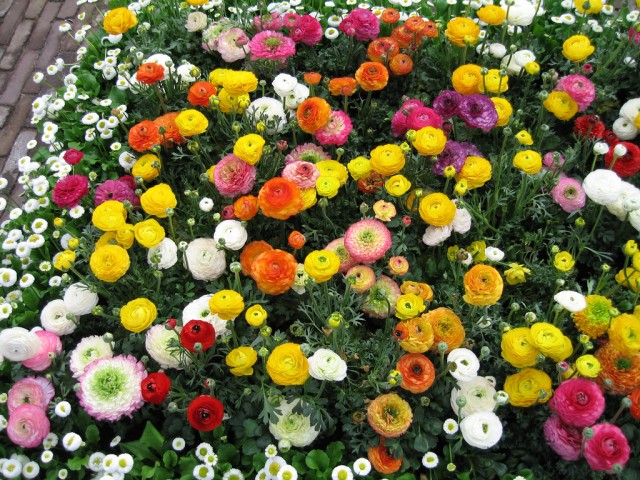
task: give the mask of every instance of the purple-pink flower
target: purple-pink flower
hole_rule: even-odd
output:
[[[233,154],[229,154],[219,161],[214,170],[214,183],[221,195],[231,198],[249,193],[252,189],[255,183],[256,177],[256,167],[248,164]]]
[[[50,433],[50,422],[45,411],[40,407],[36,405],[26,404],[22,404],[15,409],[9,416],[6,429],[9,439],[16,445],[26,448],[33,448],[39,446],[45,438]]]
[[[341,146],[347,141],[349,134],[352,130],[352,123],[350,118],[347,114],[340,110],[336,110],[331,112],[329,120],[325,126],[318,130],[316,130],[314,134],[317,140],[323,145],[334,145]]]
[[[573,74],[567,76],[561,77],[558,81],[556,88],[557,90],[566,92],[578,105],[580,111],[586,110],[591,104],[595,98],[595,88],[591,81],[583,75],[577,74]]]
[[[135,193],[135,189],[132,189],[126,181],[118,180],[107,180],[96,188],[94,200],[95,206],[98,206],[108,200],[116,200],[121,202],[128,201],[134,205],[139,205],[140,203],[139,197]]]
[[[549,169],[549,170],[554,171],[558,168],[564,165],[565,160],[563,155],[559,152],[554,151],[548,152],[543,156],[543,165]]]
[[[586,203],[586,194],[580,182],[572,178],[563,176],[563,177],[559,179],[558,184],[552,188],[551,193],[552,198],[565,212],[570,213],[580,209],[584,207]]]
[[[460,102],[458,110],[458,114],[468,127],[482,129],[485,133],[491,130],[496,124],[498,120],[498,115],[492,101],[487,97],[481,94],[471,94],[463,97]]]
[[[424,106],[423,102],[417,99],[409,99],[404,102],[398,111],[396,111],[391,121],[392,134],[396,137],[404,136],[408,129],[407,124],[407,119],[413,110]]]
[[[34,405],[46,410],[55,394],[54,388],[51,382],[44,377],[27,377],[20,380],[13,385],[9,391],[7,397],[7,406],[9,415],[21,405],[26,404]]]
[[[34,333],[39,337],[41,345],[40,349],[36,355],[22,362],[23,365],[28,368],[35,371],[42,371],[48,369],[54,358],[62,352],[62,344],[59,336],[54,333],[45,330],[41,330]]]
[[[385,224],[377,220],[371,219],[365,219],[352,224],[345,233],[344,240],[344,244],[351,257],[356,261],[362,263],[372,263],[382,258],[391,246],[392,242],[391,234]]]
[[[357,41],[368,41],[376,39],[380,31],[380,21],[371,11],[360,8],[356,8],[347,15],[338,26],[339,29],[348,36],[354,36]]]
[[[581,430],[566,424],[557,415],[553,415],[548,418],[543,427],[545,440],[552,450],[554,450],[564,461],[573,461],[578,460],[581,454],[582,436]]]
[[[585,440],[583,451],[584,456],[591,469],[597,471],[612,471],[615,465],[625,466],[630,456],[630,447],[627,439],[619,427],[615,425],[606,423],[603,423],[592,426],[592,430],[593,434],[592,438]]]
[[[297,161],[286,165],[282,172],[282,176],[294,182],[298,187],[302,189],[315,188],[317,178],[320,176],[320,172],[314,163],[302,161]]]
[[[430,126],[436,128],[441,128],[443,124],[443,120],[440,115],[430,108],[426,107],[417,107],[407,116],[406,123],[407,128],[413,130],[418,130],[424,127]]]
[[[295,42],[299,42],[311,46],[317,44],[322,39],[323,31],[322,27],[318,20],[309,14],[305,14],[296,18],[290,29],[289,35]]]
[[[605,407],[605,398],[599,386],[593,381],[580,377],[567,380],[560,384],[555,391],[549,403],[550,408],[559,416],[564,423],[577,428],[584,428],[592,425],[599,419],[603,412]]]
[[[467,157],[467,153],[466,150],[462,144],[458,142],[450,140],[445,145],[444,149],[437,157],[436,161],[431,168],[433,172],[438,175],[443,175],[446,167],[451,165],[455,168],[456,172],[460,171],[464,165]]]
[[[251,60],[255,60],[264,59],[274,61],[279,61],[283,62],[296,53],[295,42],[290,38],[283,35],[282,33],[271,30],[265,30],[256,34],[251,40],[248,45],[251,52]]]
[[[463,95],[454,90],[445,90],[436,97],[433,102],[433,109],[444,119],[449,119],[455,116],[458,112],[459,104],[463,97]]]

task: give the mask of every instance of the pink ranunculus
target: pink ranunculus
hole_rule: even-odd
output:
[[[257,60],[264,59],[274,61],[279,61],[283,62],[296,53],[295,42],[290,38],[283,35],[282,33],[271,30],[265,30],[256,34],[251,40],[248,45],[251,52],[251,60]]]
[[[50,422],[46,414],[45,410],[38,406],[29,404],[23,404],[16,408],[9,416],[7,427],[7,433],[10,440],[17,445],[26,448],[33,448],[39,446],[47,435],[50,433]]]
[[[547,167],[549,170],[554,171],[558,168],[564,165],[565,160],[563,155],[559,152],[554,151],[548,152],[543,156],[543,165]]]
[[[595,98],[595,88],[591,81],[583,75],[577,74],[573,74],[560,78],[556,87],[557,90],[566,92],[578,105],[580,111],[586,110],[591,104]]]
[[[342,32],[349,36],[354,36],[357,41],[368,41],[376,39],[380,31],[380,20],[369,10],[360,8],[356,8],[349,13],[342,21],[338,27]]]
[[[82,159],[84,157],[84,153],[76,149],[72,148],[71,148],[64,153],[63,157],[66,163],[70,165],[75,165],[79,163]]]
[[[407,116],[406,124],[408,129],[417,130],[429,126],[436,128],[441,128],[443,124],[443,120],[442,117],[429,107],[420,107],[415,109]]]
[[[299,42],[311,46],[317,44],[322,39],[323,31],[322,27],[318,20],[309,14],[304,14],[306,15],[299,16],[294,22],[290,29],[290,36],[295,42]]]
[[[349,116],[341,110],[331,111],[328,123],[323,127],[315,132],[314,134],[317,140],[323,145],[333,145],[342,146],[348,139],[349,134],[352,130],[352,122]]]
[[[139,198],[126,182],[116,180],[107,180],[97,187],[95,193],[94,198],[95,206],[98,206],[108,200],[116,200],[121,202],[128,201],[134,205],[139,205]]]
[[[237,196],[246,194],[251,191],[255,183],[256,177],[256,167],[248,164],[233,154],[229,154],[219,161],[214,170],[214,182],[216,187],[223,196],[232,198]]]
[[[568,177],[560,178],[558,183],[551,191],[551,195],[553,199],[565,212],[570,213],[578,210],[584,207],[586,203],[586,195],[580,182],[574,179]]]
[[[311,162],[298,161],[286,165],[282,172],[282,176],[294,182],[298,187],[302,189],[315,188],[317,178],[321,175],[317,167]]]
[[[41,347],[38,353],[34,356],[22,362],[24,366],[35,371],[42,371],[48,369],[54,358],[62,352],[62,344],[59,336],[54,333],[45,330],[41,330],[36,332],[41,342]]]
[[[573,461],[578,460],[581,454],[582,436],[581,430],[566,424],[555,414],[548,418],[543,427],[545,439],[550,448],[556,452],[564,461]]]
[[[284,19],[279,13],[275,12],[267,15],[259,16],[254,17],[253,22],[256,31],[260,32],[266,30],[278,30],[282,28],[284,24]]]
[[[28,404],[38,406],[45,410],[47,409],[51,400],[55,394],[54,388],[50,381],[44,377],[27,377],[20,380],[13,385],[9,391],[7,397],[7,406],[9,415],[21,405]]]
[[[422,101],[415,99],[409,99],[404,102],[399,110],[396,111],[391,121],[392,134],[396,137],[404,136],[408,129],[407,122],[408,116],[416,109],[425,107]]]
[[[89,192],[88,186],[89,182],[88,178],[82,175],[77,174],[75,175],[70,175],[58,181],[54,187],[52,194],[52,201],[60,208],[72,208],[78,205],[81,199],[85,197]]]
[[[352,258],[347,250],[344,245],[344,237],[341,237],[332,241],[325,247],[326,250],[330,250],[337,254],[340,260],[339,273],[344,273],[353,267],[359,262]]]
[[[245,58],[250,49],[249,44],[248,46],[249,39],[242,29],[234,27],[218,35],[216,48],[225,62],[234,62]]]
[[[626,464],[630,456],[630,447],[627,439],[619,427],[615,425],[606,423],[603,423],[592,426],[593,437],[585,440],[583,451],[584,456],[591,469],[597,471],[612,471],[616,464],[622,467]]]
[[[578,428],[584,428],[592,425],[599,419],[603,412],[605,407],[605,399],[603,394],[598,385],[593,381],[583,378],[572,378],[565,381],[559,385],[549,403],[551,410],[558,414],[565,424]]]

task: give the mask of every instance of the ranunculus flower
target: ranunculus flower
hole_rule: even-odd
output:
[[[9,415],[20,406],[24,404],[30,404],[41,408],[46,411],[55,394],[53,385],[46,377],[26,377],[16,382],[9,390],[6,402]]]
[[[375,470],[381,474],[386,475],[395,473],[402,467],[403,457],[396,458],[392,455],[389,449],[385,447],[382,438],[379,445],[368,449],[368,459]]]
[[[388,438],[394,438],[403,435],[408,429],[412,422],[413,414],[410,405],[396,393],[389,393],[380,395],[370,402],[367,408],[367,418],[374,431],[383,437]]]
[[[14,410],[9,416],[6,429],[9,439],[16,445],[26,448],[33,448],[39,446],[50,431],[50,423],[45,410],[38,406],[29,404],[23,404]]]
[[[216,279],[222,275],[226,268],[226,264],[224,250],[217,250],[217,242],[211,238],[199,238],[191,241],[186,248],[184,256],[184,263],[195,279],[209,281]]]
[[[261,188],[258,194],[258,201],[260,209],[265,216],[281,220],[286,220],[301,211],[303,206],[302,197],[300,190],[295,183],[288,179],[280,177],[275,177],[268,180]]]
[[[614,466],[617,465],[624,467],[630,456],[630,447],[627,439],[620,428],[615,425],[606,423],[603,423],[592,426],[593,434],[592,438],[584,440],[583,454],[587,462],[592,469],[596,471],[612,471]]]
[[[146,402],[156,404],[161,404],[164,400],[169,392],[171,385],[171,380],[164,372],[155,372],[150,374],[144,379],[142,381],[140,386],[142,397]]]
[[[299,385],[304,384],[309,377],[309,366],[308,361],[302,352],[300,345],[293,343],[286,343],[278,346],[271,352],[267,360],[266,369],[273,382],[280,386]]]
[[[180,342],[183,347],[192,352],[196,352],[195,344],[199,343],[201,347],[199,351],[206,351],[214,345],[216,337],[216,333],[212,324],[202,320],[190,320],[182,329],[180,332]]]
[[[83,175],[75,174],[77,175],[70,175],[58,181],[54,187],[52,194],[52,201],[60,208],[71,208],[77,206],[82,199],[89,193],[88,185],[89,181],[88,178]]]
[[[474,413],[462,419],[459,425],[464,440],[471,446],[481,449],[487,449],[492,447],[498,443],[502,436],[503,430],[501,422],[498,416],[491,411],[483,411]]]
[[[188,407],[187,414],[187,419],[193,428],[199,431],[211,431],[221,425],[224,415],[224,408],[222,402],[216,398],[208,395],[201,395],[191,401]]]
[[[234,220],[224,220],[217,225],[214,232],[213,239],[220,244],[222,239],[224,247],[236,251],[242,249],[247,241],[248,234],[241,221]]]
[[[148,249],[147,256],[147,262],[155,268],[162,270],[170,268],[177,263],[177,245],[172,239],[165,237],[156,245]]]
[[[221,319],[227,321],[235,319],[244,309],[244,303],[243,296],[239,293],[233,290],[228,289],[224,289],[213,294],[209,301],[209,306],[211,313],[216,315]]]
[[[234,349],[225,357],[225,362],[230,368],[230,372],[235,376],[247,376],[253,374],[253,366],[257,360],[257,352],[251,347],[242,346]]]
[[[22,327],[4,328],[0,333],[0,355],[8,360],[17,362],[27,360],[38,354],[41,348],[41,339],[37,334]]]
[[[447,359],[447,364],[452,363],[456,366],[450,370],[451,375],[458,381],[463,382],[473,380],[477,375],[480,365],[478,358],[471,350],[464,348],[457,348],[448,353]]]
[[[84,157],[84,153],[74,148],[73,148],[66,150],[63,156],[64,160],[70,165],[75,165],[79,163],[82,159]]]
[[[549,403],[549,407],[561,418],[564,423],[577,428],[582,428],[591,426],[599,419],[603,412],[605,407],[605,400],[604,395],[597,384],[593,381],[583,378],[572,378],[561,383],[557,388],[552,398]]]
[[[548,418],[543,427],[545,439],[548,445],[565,461],[574,461],[580,458],[582,443],[582,430],[565,424],[558,415],[553,415]]]
[[[320,432],[316,427],[311,426],[310,418],[301,413],[294,413],[293,410],[301,400],[297,399],[292,401],[288,401],[282,397],[280,404],[277,408],[281,413],[277,416],[277,422],[269,422],[269,429],[272,435],[278,440],[287,440],[295,447],[303,448],[311,444],[316,438]]]
[[[464,418],[474,413],[484,411],[493,411],[496,405],[496,401],[495,397],[496,393],[494,382],[483,376],[477,376],[470,381],[458,382],[457,388],[453,387],[451,391],[450,402],[452,410],[462,418]],[[458,406],[457,401],[459,397],[463,397],[467,400],[463,407]]]
[[[54,358],[62,352],[62,344],[60,338],[57,334],[44,330],[40,330],[35,332],[40,340],[41,347],[37,353],[28,359],[23,360],[22,364],[29,369],[36,371],[42,371],[48,369]]]
[[[347,375],[347,364],[340,356],[331,350],[322,348],[316,351],[312,356],[308,358],[309,368],[309,372],[312,377],[318,380],[339,381],[344,380]]]
[[[486,306],[495,304],[500,299],[503,289],[503,281],[498,271],[489,265],[479,264],[472,267],[464,276],[464,282],[465,294],[462,298],[471,305],[480,306]]]
[[[435,368],[430,359],[421,353],[407,353],[400,358],[396,365],[396,369],[402,374],[402,379],[400,387],[413,393],[418,394],[426,392],[432,385],[435,379]]]

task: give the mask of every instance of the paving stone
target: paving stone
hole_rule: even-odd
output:
[[[6,122],[11,112],[11,108],[7,106],[0,106],[0,129],[2,129]]]
[[[25,18],[32,19],[36,19],[41,13],[47,3],[47,0],[29,0],[29,5],[25,13]]]
[[[3,133],[0,137],[0,156],[7,156],[12,150],[17,137],[31,113],[31,104],[36,97],[33,95],[21,95],[8,119],[9,120],[3,129]]]
[[[72,19],[75,17],[78,10],[77,0],[66,0],[62,6],[61,6],[57,16],[57,18],[64,19],[70,18]]]
[[[0,69],[8,70],[12,68],[22,52],[24,47],[28,40],[34,23],[33,20],[22,20],[11,39],[11,41],[8,47],[2,56],[2,60],[0,62]]]
[[[14,0],[0,0],[0,17],[4,17],[7,12],[11,6],[14,2]],[[20,0],[15,0],[18,1]]]
[[[28,2],[22,1],[15,1],[5,15],[0,28],[0,44],[5,45],[9,43],[17,25],[22,18],[24,12],[28,6]]]
[[[28,51],[21,56],[14,69],[5,86],[4,91],[0,97],[0,104],[5,105],[14,105],[18,99],[22,91],[23,86],[26,81],[30,80],[35,63],[38,56],[38,52]]]
[[[38,62],[36,64],[36,69],[44,71],[46,67],[54,63],[60,50],[60,41],[65,33],[59,31],[58,28],[62,21],[57,20],[51,24],[46,40],[42,49],[40,49]]]
[[[61,5],[57,3],[48,2],[38,19],[35,27],[32,33],[28,46],[29,50],[38,50],[44,47],[47,38],[52,27],[52,24]]]

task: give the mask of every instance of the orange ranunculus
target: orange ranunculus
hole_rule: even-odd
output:
[[[640,388],[640,353],[630,356],[625,355],[619,352],[609,341],[603,345],[595,352],[595,356],[602,366],[597,379],[597,383],[604,387],[607,392],[616,395],[628,395],[634,390]]]
[[[367,408],[367,420],[374,431],[383,437],[388,438],[395,438],[404,434],[412,423],[413,415],[410,405],[396,393],[394,392],[380,395],[370,402]]]
[[[357,86],[357,82],[354,78],[350,77],[340,77],[331,79],[328,85],[328,88],[332,96],[351,96],[356,90]]]
[[[197,105],[205,107],[209,107],[210,103],[209,99],[217,94],[217,90],[215,86],[211,83],[206,81],[200,81],[195,83],[190,87],[187,98],[191,105]]]
[[[404,23],[405,28],[411,32],[417,32],[421,31],[424,27],[426,21],[421,17],[417,15],[411,15]]]
[[[304,246],[306,242],[306,237],[300,232],[296,230],[293,230],[288,237],[288,242],[289,246],[295,249],[300,249]]]
[[[307,84],[311,85],[315,85],[319,84],[322,78],[321,74],[317,72],[308,72],[303,75],[304,80]]]
[[[166,140],[166,146],[169,147],[182,144],[186,142],[186,139],[181,135],[174,119],[178,116],[179,112],[170,112],[155,119],[154,122],[160,127],[164,128],[164,133],[160,135]]]
[[[394,28],[390,35],[399,43],[401,48],[406,49],[412,49],[420,45],[422,41],[422,37],[409,30],[406,26],[402,25]]]
[[[477,43],[478,37],[480,33],[480,27],[471,19],[464,17],[456,17],[448,22],[447,27],[445,31],[445,35],[450,41],[453,44],[460,47],[464,47],[468,43],[473,45],[473,44]]]
[[[420,36],[430,38],[437,38],[439,35],[439,31],[436,22],[432,21],[426,21],[425,24],[424,28],[420,31]]]
[[[318,97],[310,97],[303,101],[298,107],[296,113],[298,124],[301,130],[307,133],[313,134],[318,130],[322,128],[329,122],[331,111],[331,107],[327,101]]]
[[[373,171],[366,177],[362,178],[358,180],[358,189],[362,192],[368,194],[374,194],[378,192],[384,185],[383,178],[378,172]]]
[[[270,179],[263,185],[258,194],[258,201],[260,209],[265,216],[281,220],[285,220],[298,213],[302,210],[303,206],[301,191],[293,181],[283,177],[275,177]]]
[[[367,48],[367,57],[373,62],[383,63],[384,61],[392,58],[400,52],[400,47],[397,41],[391,37],[379,37],[370,42]]]
[[[400,12],[393,8],[386,8],[382,13],[380,18],[383,23],[390,24],[395,24],[399,21],[400,17]]]
[[[389,74],[387,69],[383,64],[375,62],[363,62],[357,70],[355,74],[355,79],[364,91],[375,91],[382,90],[387,85],[389,78]]]
[[[503,281],[498,271],[492,266],[481,264],[473,266],[465,275],[463,281],[465,290],[464,301],[471,305],[478,306],[487,306],[495,304],[500,299],[503,289]]]
[[[427,351],[433,346],[435,337],[434,334],[434,329],[426,317],[424,315],[412,318],[399,322],[394,329],[393,335],[403,350],[410,353],[423,353]]]
[[[272,249],[263,252],[254,259],[251,268],[251,276],[256,283],[259,290],[265,294],[276,295],[284,293],[292,287],[296,277],[298,262],[292,254],[278,249]]]
[[[432,326],[434,334],[434,341],[432,349],[437,349],[439,342],[445,342],[448,347],[445,353],[461,346],[465,338],[465,331],[460,318],[451,310],[445,307],[441,307],[430,311],[422,315]]]
[[[159,132],[159,125],[150,120],[143,120],[129,129],[128,142],[132,149],[138,152],[149,150],[155,145],[159,145],[163,143],[163,139]]]
[[[401,76],[402,75],[406,75],[412,71],[414,66],[413,61],[409,55],[401,53],[395,56],[390,60],[389,64],[389,68],[393,74]]]
[[[244,246],[240,255],[240,261],[242,268],[242,273],[250,277],[253,262],[257,256],[266,251],[273,250],[273,247],[265,241],[261,240],[248,243]]]
[[[144,84],[150,85],[156,83],[164,78],[164,67],[157,63],[151,62],[141,64],[136,73],[136,79],[140,82]]]
[[[375,470],[381,474],[386,475],[394,473],[400,469],[403,460],[402,457],[398,458],[394,458],[390,451],[385,447],[382,438],[379,446],[369,448],[368,453],[368,459]]]
[[[418,282],[412,281],[404,281],[400,287],[402,293],[407,294],[411,293],[416,295],[420,297],[425,301],[432,302],[434,294],[431,286],[425,283]]]
[[[259,210],[258,199],[255,195],[246,195],[240,197],[234,202],[233,207],[233,211],[235,216],[239,219],[244,221],[248,221],[255,217]]]
[[[402,380],[400,387],[415,394],[419,394],[424,392],[430,388],[434,382],[435,378],[435,369],[431,360],[421,353],[407,353],[400,358],[396,365],[396,369],[402,374]]]
[[[466,64],[457,68],[452,74],[452,83],[455,90],[464,95],[476,94],[479,93],[479,85],[482,83],[483,79],[480,66],[473,64]]]

